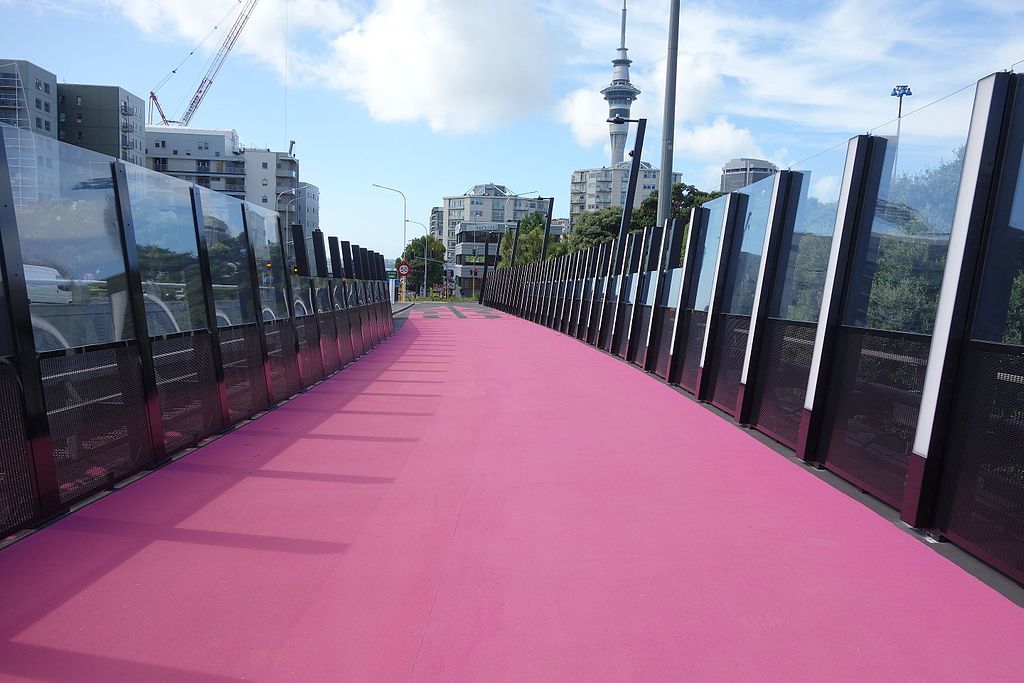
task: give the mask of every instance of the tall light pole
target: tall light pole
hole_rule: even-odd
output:
[[[913,96],[910,86],[906,84],[896,85],[891,92],[891,96],[898,98],[898,115],[897,122],[896,145],[893,157],[893,178],[897,172],[898,150],[900,141],[902,110],[902,102],[904,96]]]
[[[671,216],[672,167],[673,157],[676,89],[676,81],[678,54],[679,17],[681,0],[671,0],[665,93],[663,120],[663,141],[661,159],[661,171],[656,223],[660,228]]]
[[[421,226],[425,230],[424,245],[424,267],[423,290],[423,298],[427,297],[428,262],[429,230],[427,226],[418,221],[406,219],[406,223],[413,223]]]
[[[409,221],[407,218],[407,200],[406,196],[402,191],[395,188],[385,186],[377,184],[371,184],[373,187],[397,193],[403,198],[403,241],[402,239],[403,250],[407,241],[406,232],[406,225]]]

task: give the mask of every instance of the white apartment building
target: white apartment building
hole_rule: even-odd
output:
[[[572,172],[570,190],[570,226],[574,224],[579,214],[625,204],[632,160],[628,160],[609,167],[579,169]],[[658,190],[660,171],[649,163],[641,161],[640,169],[633,203],[630,210],[635,208],[654,191]],[[673,184],[682,182],[682,173],[673,173]]]
[[[241,199],[246,199],[246,167],[243,149],[240,144],[237,133],[230,129],[208,129],[165,126],[146,126],[146,167]]]
[[[546,215],[550,200],[541,198],[517,197],[506,186],[490,183],[475,186],[462,195],[443,197],[440,237],[446,244],[446,261],[455,262],[457,231],[463,220],[475,223],[500,223],[509,226],[533,213],[539,212]]]

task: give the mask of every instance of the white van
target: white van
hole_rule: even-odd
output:
[[[56,269],[50,267],[28,264],[24,264],[24,270],[29,300],[34,303],[72,304],[72,297],[69,285]]]

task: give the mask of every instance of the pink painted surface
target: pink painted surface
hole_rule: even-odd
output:
[[[635,369],[555,332],[510,317],[486,318],[466,308],[461,319],[442,307],[437,314],[417,310],[396,337],[321,386],[211,445],[0,552],[0,677],[48,680],[454,680],[879,679],[1009,680],[1023,677],[1024,611],[909,536],[744,433]]]

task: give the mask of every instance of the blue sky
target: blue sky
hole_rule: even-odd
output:
[[[235,128],[245,144],[283,149],[294,138],[304,180],[320,185],[323,230],[393,257],[401,249],[401,202],[399,196],[371,188],[373,182],[402,189],[409,197],[409,218],[428,223],[430,207],[481,182],[494,182],[555,197],[555,216],[568,216],[569,173],[575,168],[603,165],[608,157],[606,106],[597,91],[610,80],[621,3],[609,0],[262,0],[192,125]],[[910,83],[915,95],[904,103],[906,112],[1024,59],[1024,5],[1000,0],[962,0],[958,2],[730,2],[683,2],[674,169],[702,188],[714,188],[721,163],[734,156],[764,156],[786,167],[895,117],[896,102],[888,93],[895,83]],[[2,57],[29,59],[56,73],[60,81],[118,84],[144,97],[238,2],[234,0],[173,0],[161,3],[132,0],[0,0],[5,26]],[[659,161],[668,0],[630,0],[628,38],[634,83],[643,91],[632,112],[650,119],[644,159]],[[970,92],[918,116],[917,128],[935,150],[953,149],[966,124]],[[158,93],[169,113],[180,113],[228,27],[229,18]],[[409,225],[410,238],[421,228]]]

